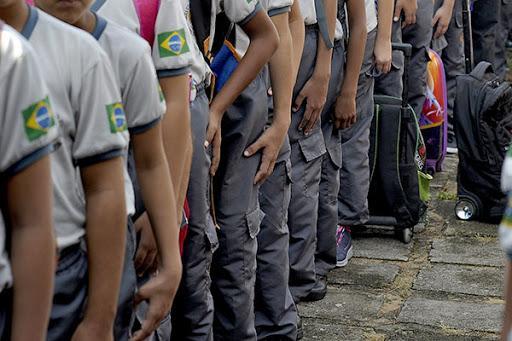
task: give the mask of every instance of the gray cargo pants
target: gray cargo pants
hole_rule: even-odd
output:
[[[193,140],[193,152],[190,178],[187,196],[190,209],[189,225],[187,237],[184,244],[183,257],[183,270],[181,283],[175,299],[172,311],[172,339],[179,340],[213,340],[213,300],[210,290],[210,269],[213,253],[218,243],[215,229],[213,225],[210,213],[209,184],[209,171],[211,162],[209,152],[204,148],[204,144],[209,115],[209,105],[207,96],[203,88],[199,86],[196,98],[191,104],[191,121]]]
[[[315,268],[316,232],[319,197],[319,187],[321,174],[322,158],[326,151],[320,123],[318,122],[311,133],[307,136],[297,128],[302,120],[305,108],[305,104],[296,112],[292,112],[292,119],[288,134],[291,146],[292,181],[291,200],[288,212],[288,222],[290,237],[289,255],[290,263],[290,277],[289,282],[290,290],[296,303],[309,294],[316,281]],[[305,42],[297,79],[294,90],[294,100],[312,75],[314,70],[319,32],[316,25],[306,27]]]
[[[218,231],[219,247],[213,257],[212,272],[212,293],[214,300],[214,339],[240,341],[257,339],[254,321],[254,290],[256,275],[257,236],[263,216],[258,204],[258,186],[254,185],[254,179],[262,156],[258,154],[248,158],[243,156],[244,150],[261,135],[268,117],[267,98],[267,89],[265,83],[266,72],[262,72],[242,93],[224,115],[222,122],[222,140],[220,165],[214,180],[214,199],[217,222],[220,228]]]
[[[497,32],[500,15],[501,0],[479,0],[474,2],[472,14],[472,28],[474,48],[474,55],[475,65],[482,61],[487,61],[494,65],[496,61],[496,44]]]
[[[368,201],[367,202],[370,182],[370,174],[368,152],[370,143],[369,138],[370,128],[374,112],[374,102],[373,98],[374,86],[374,58],[373,56],[376,38],[376,29],[368,33],[363,62],[359,78],[357,96],[357,120],[355,124],[349,128],[341,131],[342,149],[343,162],[340,172],[340,188],[338,196],[338,218],[339,224],[351,226],[364,224],[369,220]]]
[[[336,230],[338,222],[338,196],[340,184],[339,171],[342,165],[342,151],[340,130],[334,128],[332,117],[334,113],[336,101],[339,94],[344,77],[345,59],[345,51],[344,40],[337,40],[334,47],[331,68],[331,76],[326,103],[323,110],[321,120],[322,131],[327,151],[322,157],[321,176],[319,187],[319,193],[318,214],[316,231],[315,274],[321,276],[326,276],[329,271],[335,268],[336,262]]]
[[[509,32],[512,27],[512,0],[501,0],[501,11],[500,20],[497,31],[496,48],[496,73],[500,78],[504,80],[506,78],[508,69],[507,62],[507,50],[505,45],[508,38]]]

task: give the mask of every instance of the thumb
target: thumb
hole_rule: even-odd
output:
[[[400,19],[400,17],[402,9],[401,5],[398,2],[395,7],[395,11],[394,13],[393,20],[394,22],[398,22]]]
[[[215,129],[211,126],[213,125],[209,124],[207,129],[205,141],[204,146],[206,148],[208,148],[210,144],[211,144],[213,139],[215,135]]]
[[[432,26],[435,26],[438,21],[439,21],[440,17],[440,16],[439,12],[436,12],[436,13],[432,20]]]
[[[261,138],[259,138],[259,139],[247,148],[244,152],[244,156],[246,157],[250,157],[252,156],[261,149],[263,145],[262,146]]]

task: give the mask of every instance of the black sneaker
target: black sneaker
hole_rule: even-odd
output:
[[[327,276],[323,276],[317,275],[315,284],[313,288],[309,294],[301,300],[307,302],[313,302],[321,300],[326,296],[327,290]]]

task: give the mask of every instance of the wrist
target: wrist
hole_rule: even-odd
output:
[[[290,116],[289,111],[282,111],[284,112],[281,114],[276,114],[280,111],[275,111],[274,119],[273,120],[271,126],[280,131],[288,131],[288,129],[291,123],[291,118]]]
[[[115,310],[113,314],[100,314],[97,312],[89,312],[87,308],[83,321],[80,323],[88,328],[86,329],[94,330],[101,333],[109,333],[113,330],[116,313]]]

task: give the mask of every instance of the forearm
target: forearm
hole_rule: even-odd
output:
[[[8,184],[8,203],[18,203],[17,213],[11,215],[11,264],[14,280],[11,340],[45,340],[53,293],[53,280],[55,273],[55,244],[52,220],[53,222],[52,211],[53,203],[49,159],[45,158],[39,168],[34,170],[33,176],[13,180],[19,184]],[[17,187],[17,190],[11,190],[12,186]],[[36,184],[29,183],[36,180]],[[19,194],[12,195],[14,191]],[[35,200],[28,197],[35,197]]]
[[[174,188],[169,171],[162,144],[158,139],[160,133],[156,139],[157,145],[151,145],[152,152],[148,151],[149,148],[139,148],[137,137],[133,140],[135,160],[138,177],[145,206],[156,240],[161,264],[163,269],[175,264],[176,260],[180,260],[178,239],[179,231],[178,221],[180,217],[176,215],[182,212],[170,208],[177,207]]]
[[[100,172],[95,184],[90,185],[84,180],[84,186],[86,203],[86,236],[88,260],[88,302],[84,317],[84,321],[92,321],[104,328],[112,328],[117,308],[117,304],[125,251],[126,232],[127,228],[122,162],[121,157],[108,161],[111,166],[108,170],[112,176],[107,176],[105,171]],[[101,180],[101,175],[105,175],[105,179]]]
[[[215,97],[210,105],[211,111],[218,113],[224,113],[246,87],[254,80],[265,64],[269,61],[276,49],[279,43],[277,34],[272,24],[265,13],[260,10],[251,21],[244,26],[244,30],[248,35],[250,39],[250,43],[246,53],[233,73],[220,92]]]
[[[352,0],[347,3],[349,13],[348,17],[350,37],[349,38],[348,49],[346,62],[345,73],[341,89],[340,96],[356,96],[360,71],[364,56],[365,47],[367,38],[366,19],[364,8],[365,5]],[[351,14],[358,14],[356,15],[349,15]]]
[[[386,43],[391,42],[392,27],[394,4],[394,0],[378,0],[378,15],[377,40],[382,43]]]
[[[172,183],[174,184],[176,203],[175,208],[182,207],[188,185],[188,173],[190,172],[192,149],[192,144],[189,101],[189,79],[188,74],[161,80],[162,89],[166,98],[167,110],[162,122],[162,130],[165,153],[168,163]]]
[[[280,126],[287,132],[291,120],[290,111],[292,100],[292,94],[294,81],[293,74],[293,63],[290,63],[290,56],[293,56],[291,34],[288,21],[288,14],[281,14],[271,18],[279,34],[280,43],[278,48],[270,60],[269,65],[271,82],[273,94],[274,112],[273,125]]]
[[[444,0],[443,3],[442,7],[444,7],[450,11],[450,13],[452,13],[454,8],[455,2],[455,0]]]
[[[293,65],[292,78],[293,82],[295,83],[299,69],[303,51],[305,38],[305,29],[304,20],[301,13],[300,8],[300,1],[294,1],[291,10],[289,18],[289,23],[291,35],[292,45],[292,61]]]

